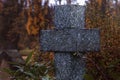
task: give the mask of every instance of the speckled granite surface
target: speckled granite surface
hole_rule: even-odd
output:
[[[77,49],[78,50],[82,52],[81,54],[84,54],[84,52],[89,51],[99,51],[99,30],[94,29],[90,30],[84,29],[84,24],[85,17],[84,12],[85,14],[85,8],[84,6],[76,5],[64,5],[60,6],[56,6],[55,9],[54,24],[55,22],[55,30],[51,31],[50,30],[44,31],[41,32],[41,47],[42,51],[43,49],[47,51],[55,51],[55,61],[54,59],[56,74],[56,80],[84,80],[83,77],[85,73],[85,62],[84,58],[79,57],[75,56],[73,56],[73,51],[74,53]],[[81,29],[83,30],[80,30]]]
[[[62,29],[78,28],[84,28],[84,22],[85,18],[83,17],[85,17],[84,13],[85,11],[85,7],[84,6],[76,5],[70,5],[64,6],[66,5],[63,5],[59,6],[55,6],[55,10],[54,23],[56,27],[55,28],[59,30]]]
[[[95,51],[99,51],[100,48],[99,44],[100,40],[99,42],[100,33],[98,29],[67,29],[65,30],[45,30],[41,31],[41,50],[46,51],[50,51],[65,52],[75,52],[76,50],[76,49],[81,52]]]

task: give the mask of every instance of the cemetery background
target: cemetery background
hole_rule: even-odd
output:
[[[120,19],[119,12],[120,14],[119,7],[120,9],[119,2],[120,1],[116,0],[113,5],[113,0],[106,1],[108,0],[97,0],[95,1],[89,0],[87,4],[86,19],[86,27],[89,28],[93,28],[93,27],[97,28],[97,27],[101,29],[101,51],[99,54],[95,54],[91,53],[87,55],[87,74],[85,74],[86,80],[111,80],[118,80],[120,79],[119,74],[120,76],[120,59],[119,61],[120,55],[120,25],[119,23]],[[53,29],[53,24],[51,15],[53,15],[53,11],[52,13],[54,7],[48,7],[48,3],[46,2],[43,9],[42,5],[39,5],[40,2],[38,0],[34,0],[34,4],[31,4],[28,9],[25,9],[25,6],[27,6],[27,4],[25,5],[22,4],[24,1],[19,4],[17,4],[17,1],[18,0],[13,0],[13,2],[9,1],[8,0],[5,4],[1,3],[1,18],[0,25],[1,23],[0,31],[1,33],[0,34],[2,38],[0,38],[1,41],[0,46],[2,50],[4,47],[11,48],[11,47],[19,49],[21,52],[21,49],[25,49],[27,47],[34,49],[34,47],[39,46],[38,43],[38,36],[39,30],[44,29]],[[53,55],[45,54],[38,54],[38,48],[35,52],[33,57],[34,61],[44,62],[52,61],[53,57]],[[33,6],[35,7],[35,11],[32,11],[31,7]],[[21,35],[19,36],[16,39],[16,37],[17,35]],[[9,43],[10,46],[5,46]],[[16,4],[16,5],[9,5],[11,4]],[[6,6],[7,7],[3,7],[2,5]],[[16,13],[16,15],[14,14],[12,13]],[[18,38],[19,37],[19,40],[17,40]],[[1,24],[4,23],[6,24]],[[11,41],[13,42],[8,42]]]

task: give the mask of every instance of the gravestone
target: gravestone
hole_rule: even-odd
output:
[[[85,29],[85,11],[85,7],[84,6],[76,5],[62,5],[60,6],[55,6],[55,14],[54,18],[55,28],[54,30],[42,30],[40,33],[40,40],[41,50],[44,51],[54,51],[55,53],[55,61],[54,59],[56,74],[56,80],[83,80],[83,79],[85,72],[85,59],[81,56],[74,56],[73,53],[75,53],[75,52],[80,55],[84,55],[85,53],[90,51],[94,52],[95,51],[99,51],[100,47],[100,34],[99,29]]]

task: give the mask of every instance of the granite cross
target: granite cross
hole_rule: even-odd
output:
[[[79,54],[84,54],[85,52],[92,51],[99,51],[100,47],[100,33],[99,29],[85,29],[84,24],[85,26],[85,6],[75,5],[63,5],[59,6],[55,6],[55,14],[54,18],[55,28],[54,30],[42,30],[40,33],[40,40],[41,50],[46,51],[54,51],[55,53],[55,58],[54,60],[55,64],[56,76],[56,80],[82,80],[85,78],[83,78],[85,71],[85,59],[83,58],[73,56],[72,52],[79,52]]]

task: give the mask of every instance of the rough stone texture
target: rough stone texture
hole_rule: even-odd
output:
[[[70,5],[64,6],[66,5],[63,5],[59,6],[55,6],[55,18],[54,19],[55,29],[61,30],[59,29],[64,29],[79,28],[84,28],[84,21],[85,23],[84,19],[85,20],[84,16],[86,15],[84,15],[85,7],[84,6],[76,5]]]
[[[84,54],[84,52],[92,50],[97,51],[99,50],[99,32],[98,30],[90,30],[84,29],[84,22],[85,18],[84,12],[85,14],[85,8],[84,6],[76,5],[63,5],[61,6],[55,6],[55,17],[54,21],[55,25],[55,30],[53,31],[49,31],[49,30],[41,32],[41,45],[42,45],[41,49],[52,51],[56,51],[55,54],[55,59],[54,63],[55,63],[56,76],[56,80],[84,80],[83,78],[85,71],[85,62],[84,58],[79,57],[75,56],[72,56],[74,55],[70,53],[78,50],[81,51],[81,54]],[[92,44],[94,46],[91,48]],[[97,44],[98,46],[96,46]],[[83,30],[80,30],[81,29]]]
[[[85,72],[85,64],[84,60],[80,60],[82,59],[76,57],[74,58],[73,54],[67,53],[68,52],[64,53],[56,52],[55,55],[55,60],[56,76],[56,80],[83,80],[83,76]],[[55,25],[56,29],[65,29],[78,28],[76,29],[80,28],[84,28],[84,17],[85,7],[77,5],[64,5],[62,6],[56,6],[55,9]],[[73,36],[75,36],[74,34]]]
[[[67,30],[52,30],[54,31],[49,30],[45,31],[44,29],[41,33],[41,50],[48,51],[65,51],[63,52],[70,51],[75,51],[76,49],[76,42],[75,37],[76,39],[76,34],[75,30],[71,29]]]
[[[72,54],[65,52],[67,53],[55,53],[55,64],[56,76],[56,80],[83,80],[83,78],[85,71],[85,62],[84,58],[77,57],[72,55]]]
[[[59,51],[64,52],[62,51],[67,52],[75,52],[77,48],[77,51],[83,52],[94,51],[99,51],[100,47],[99,49],[100,46],[99,45],[100,40],[99,42],[99,30],[97,29],[67,29],[65,30],[45,30],[41,31],[41,50],[46,51],[55,51],[59,52],[57,51],[61,52]]]
[[[78,30],[78,35],[77,39],[78,37],[77,42],[77,50],[81,52],[86,52],[90,51],[95,52],[96,51],[100,51],[100,33],[99,29],[85,29],[87,30],[83,29],[85,30],[80,29],[82,30]]]

